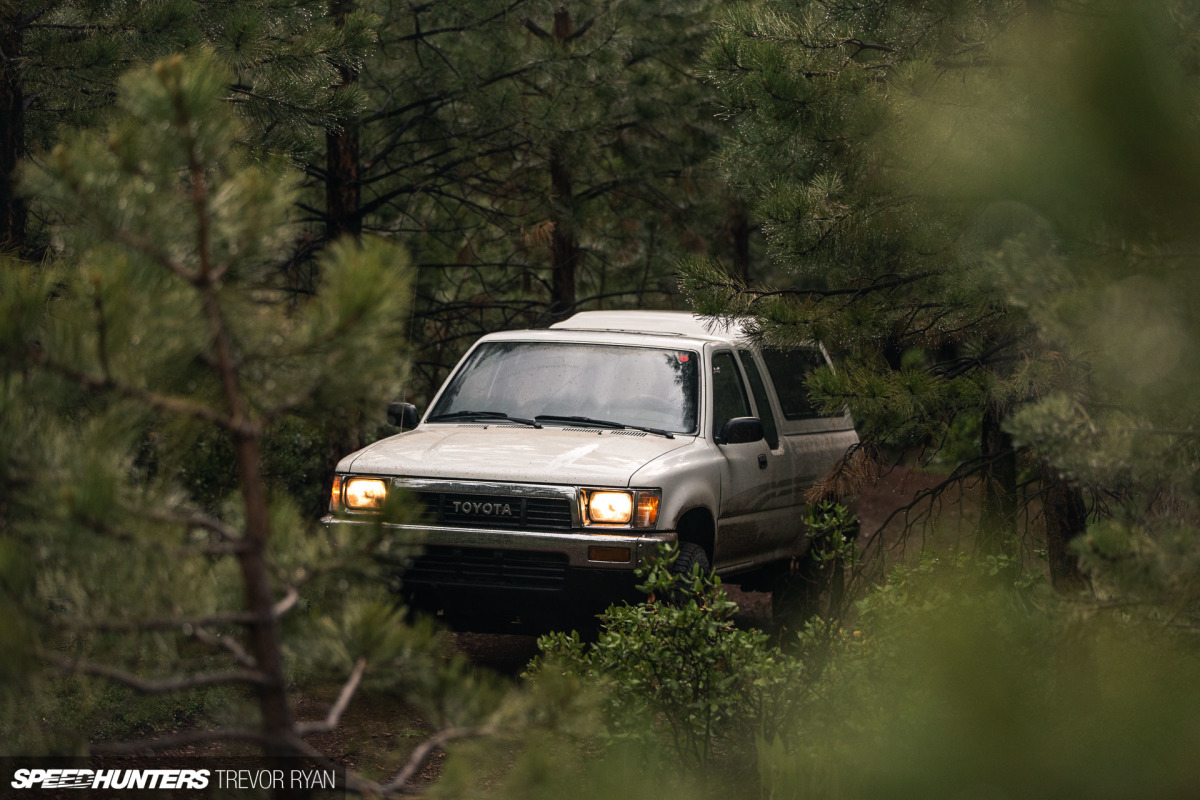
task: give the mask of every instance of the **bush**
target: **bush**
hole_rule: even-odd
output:
[[[720,742],[751,742],[756,735],[775,736],[796,691],[803,664],[771,647],[767,636],[756,630],[738,630],[731,619],[737,607],[722,591],[719,578],[695,569],[689,574],[673,575],[670,568],[678,553],[667,552],[640,575],[649,600],[636,605],[613,606],[601,616],[602,630],[594,644],[583,643],[577,634],[552,633],[538,641],[542,654],[532,667],[532,675],[549,670],[576,674],[601,687],[610,734],[616,740],[665,738],[678,756],[692,763],[707,763]]]

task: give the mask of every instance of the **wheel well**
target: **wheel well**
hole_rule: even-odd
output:
[[[690,509],[680,518],[676,526],[676,532],[680,542],[692,542],[697,544],[705,551],[710,563],[714,563],[715,525],[711,513],[703,507]]]

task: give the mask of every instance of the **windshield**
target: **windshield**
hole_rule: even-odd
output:
[[[496,342],[480,345],[453,378],[430,415],[430,420],[443,415],[467,412],[496,412],[532,420],[539,417],[583,417],[680,433],[693,433],[697,430],[698,354],[691,351],[622,346],[529,342]],[[550,423],[568,425],[573,423],[563,420]]]

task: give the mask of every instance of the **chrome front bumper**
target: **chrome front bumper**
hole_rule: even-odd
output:
[[[570,567],[603,568],[633,570],[657,554],[660,544],[673,544],[676,540],[676,533],[659,531],[620,535],[588,532],[555,532],[521,531],[384,523],[381,528],[393,534],[395,543],[401,547],[430,545],[498,550],[511,550],[560,553],[566,555]],[[596,548],[629,548],[631,559],[623,564],[589,558],[589,550]],[[378,523],[368,519],[351,519],[327,516],[321,522],[328,527],[373,526]]]

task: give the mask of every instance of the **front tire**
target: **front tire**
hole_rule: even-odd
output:
[[[698,589],[694,576],[708,576],[711,572],[711,567],[707,554],[701,546],[692,542],[680,542],[678,555],[670,567],[670,572],[674,580],[669,594],[663,598],[670,605],[680,605],[695,597]]]
[[[679,546],[679,555],[671,566],[670,570],[673,575],[691,575],[694,567],[698,566],[700,574],[705,574],[711,571],[711,566],[707,554],[701,546],[692,542],[682,542]]]

